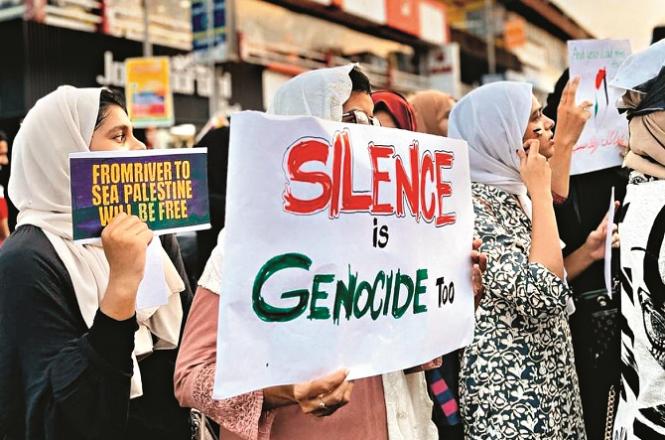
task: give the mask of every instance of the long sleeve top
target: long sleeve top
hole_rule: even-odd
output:
[[[539,263],[530,263],[528,258],[531,242],[531,224],[515,197],[495,187],[474,183],[472,188],[475,216],[475,234],[482,240],[481,251],[488,255],[488,266],[484,276],[486,292],[476,313],[476,328],[473,343],[464,350],[460,376],[461,411],[465,427],[466,437],[470,439],[515,439],[528,438],[551,439],[586,439],[570,332],[567,319],[566,304],[571,292],[564,282]]]
[[[134,346],[134,333],[138,326],[135,317],[119,322],[98,311],[91,328],[87,328],[78,307],[71,278],[49,241],[39,228],[27,225],[18,228],[0,250],[0,439],[43,439],[185,439],[189,437],[189,413],[178,405],[173,395],[172,379],[176,350],[156,351],[140,362],[144,393],[142,397],[130,400],[130,381],[133,371],[131,356]],[[182,264],[174,237],[162,238],[165,249],[182,275]],[[191,292],[188,287],[180,296],[185,314],[191,300]]]
[[[265,411],[263,394],[260,390],[216,402],[212,397],[216,359],[217,321],[220,296],[200,286],[195,296],[190,315],[184,333],[175,373],[175,394],[181,405],[198,409],[220,425],[222,438],[226,440],[297,440],[304,439],[331,440],[388,440],[382,380],[380,376],[356,380],[350,403],[338,410],[331,416],[320,418],[304,414],[298,405],[283,406],[269,411]]]

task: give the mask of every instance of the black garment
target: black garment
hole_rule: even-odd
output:
[[[130,400],[129,396],[132,368],[131,353],[134,347],[134,333],[137,328],[136,317],[119,322],[98,311],[89,331],[78,308],[71,279],[64,265],[43,232],[34,226],[27,225],[16,229],[0,250],[0,437],[4,440],[33,439],[65,440],[88,439],[189,439],[189,411],[179,407],[173,393],[173,374],[177,350],[157,351],[140,362],[144,396]],[[184,279],[183,266],[174,236],[168,236],[161,239],[164,247]],[[191,302],[191,291],[188,286],[181,296],[185,317]]]
[[[628,177],[628,171],[618,167],[570,177],[570,190],[568,198],[563,205],[555,206],[555,212],[560,235],[566,246],[563,251],[565,257],[569,255],[584,244],[590,232],[596,229],[607,213],[609,206],[611,187],[615,188],[615,200],[622,201],[625,196]],[[592,265],[570,283],[574,290],[580,293],[604,288],[604,261],[600,260]]]
[[[196,274],[196,280],[200,276],[211,253],[217,243],[218,234],[224,226],[225,216],[227,172],[230,127],[223,127],[210,130],[202,139],[196,147],[208,147],[208,180],[211,229],[197,232],[198,267],[190,271]]]
[[[595,342],[590,327],[591,313],[585,309],[578,300],[581,294],[605,288],[604,275],[604,261],[597,261],[570,283],[576,302],[577,311],[570,317],[570,325],[581,396],[587,436],[589,440],[602,440],[607,416],[608,393],[612,385],[618,388],[620,361],[619,357],[604,359],[593,359],[590,354]],[[618,167],[570,177],[570,189],[568,198],[563,205],[555,206],[555,211],[560,237],[566,244],[564,256],[571,254],[585,242],[590,232],[595,230],[606,214],[609,207],[611,188],[615,187],[615,200],[622,201],[625,196],[628,177],[628,172]],[[564,88],[569,79],[569,70],[566,69],[556,83],[554,92],[548,96],[546,106],[543,111],[546,116],[556,121],[557,117],[557,109]],[[613,262],[618,261],[618,252],[613,252]]]
[[[606,359],[594,359],[590,349],[595,343],[590,326],[590,311],[581,306],[577,301],[579,297],[583,293],[605,288],[604,273],[604,259],[595,263],[570,282],[578,310],[570,317],[570,324],[587,434],[588,440],[598,440],[603,439],[607,414],[608,393],[611,386],[618,387],[620,362],[619,356]],[[609,207],[611,188],[615,187],[615,200],[622,201],[625,196],[628,175],[626,170],[618,167],[570,177],[570,196],[564,204],[555,208],[560,237],[566,244],[563,255],[567,256],[583,245],[591,231],[595,230],[606,214]],[[615,263],[618,259],[618,252],[614,252],[613,257]]]

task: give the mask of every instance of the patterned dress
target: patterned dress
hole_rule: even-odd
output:
[[[482,241],[481,251],[488,255],[488,267],[484,277],[486,293],[476,313],[476,328],[473,343],[465,349],[462,359],[460,383],[460,405],[467,439],[586,439],[581,404],[566,306],[572,292],[561,280],[542,265],[528,262],[531,238],[531,224],[515,197],[495,187],[482,184],[473,184],[475,220],[475,233]]]
[[[621,241],[621,305],[622,323],[621,334],[622,364],[621,373],[622,384],[614,430],[614,440],[652,440],[665,439],[665,245],[665,181],[632,171],[623,206],[626,214],[619,226]]]

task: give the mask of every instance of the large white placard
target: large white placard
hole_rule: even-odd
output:
[[[394,129],[331,122],[309,117],[281,117],[246,111],[232,118],[228,178],[216,375],[213,397],[220,399],[271,386],[308,381],[341,368],[349,368],[351,380],[416,366],[470,343],[474,327],[470,258],[473,224],[467,144],[463,141]]]
[[[573,152],[571,167],[571,175],[582,174],[621,165],[623,159],[619,142],[626,142],[628,135],[628,124],[625,116],[618,113],[615,103],[621,94],[621,90],[608,86],[621,64],[630,54],[630,44],[628,40],[570,40],[568,44],[570,74],[571,78],[580,75],[581,79],[576,98],[577,103],[587,100],[593,104],[590,109],[591,115]]]

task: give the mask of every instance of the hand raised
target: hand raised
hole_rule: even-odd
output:
[[[518,150],[517,153],[520,159],[520,174],[526,186],[528,191],[532,198],[536,197],[544,193],[551,194],[551,169],[545,157],[539,153],[540,144],[538,140],[531,139],[525,142],[524,147],[524,151]]]
[[[590,101],[585,101],[577,105],[575,100],[578,87],[580,83],[580,77],[576,77],[568,81],[562,93],[561,99],[557,108],[557,126],[554,140],[558,148],[572,148],[577,143],[587,121],[591,116],[589,109],[592,105]]]
[[[153,238],[153,234],[146,225],[135,216],[129,216],[122,212],[112,220],[104,229],[102,233],[102,243],[104,251],[110,270],[107,290],[100,307],[105,314],[115,319],[122,320],[129,318],[134,314],[137,290],[144,274],[147,246]]]

